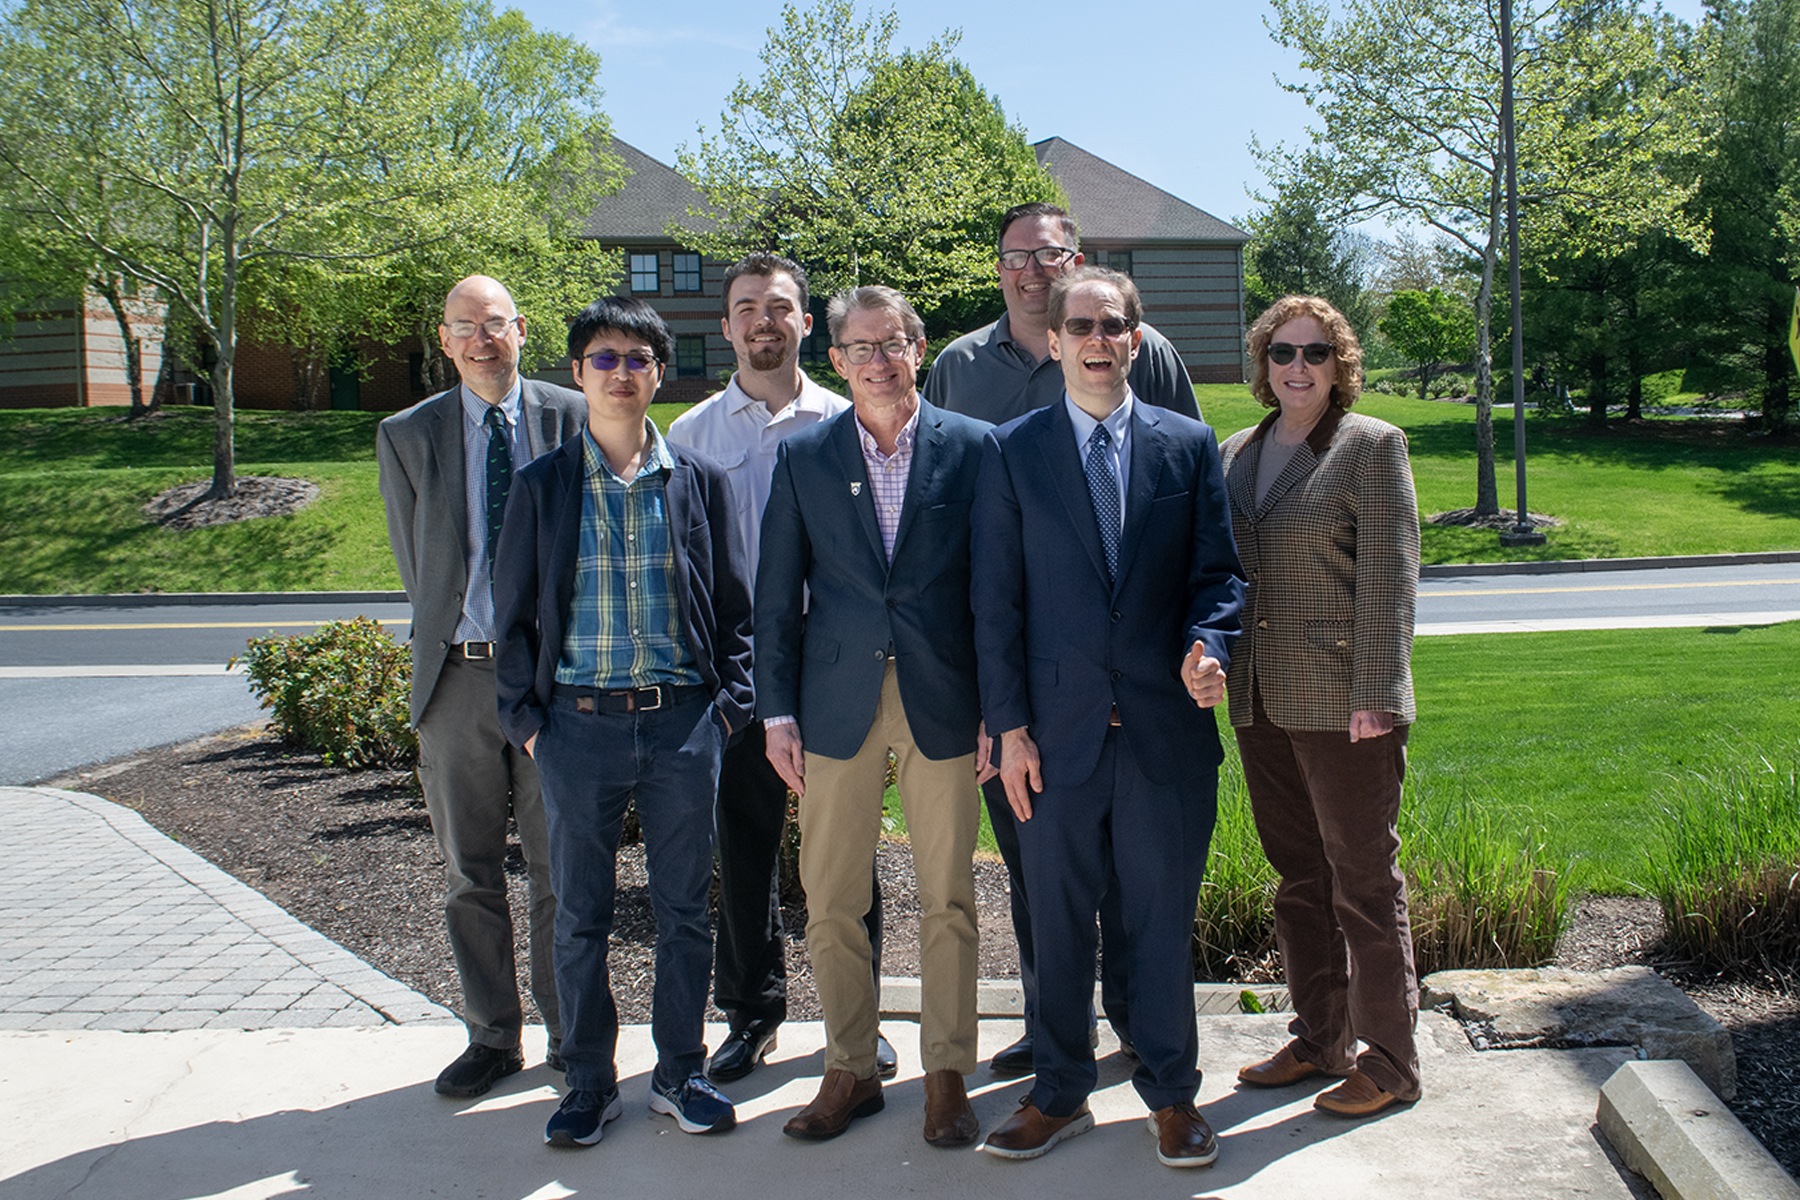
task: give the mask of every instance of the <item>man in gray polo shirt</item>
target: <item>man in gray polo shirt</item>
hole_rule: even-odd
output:
[[[1063,208],[1038,202],[1016,205],[1001,218],[996,268],[1007,311],[994,323],[957,338],[939,353],[921,391],[931,404],[1000,425],[1062,399],[1066,388],[1061,365],[1049,356],[1049,293],[1052,282],[1067,269],[1083,263],[1076,223]],[[998,778],[984,784],[984,796],[996,840],[1008,869],[1014,931],[1019,950],[1021,983],[1025,994],[1024,1037],[994,1055],[990,1066],[998,1075],[1023,1075],[1032,1071],[1036,1007],[1035,952],[1031,929],[1029,896],[1024,882],[1015,820]],[[1171,342],[1147,324],[1141,324],[1142,345],[1129,373],[1129,387],[1138,400],[1198,419],[1200,415],[1191,382]],[[1123,967],[1115,962],[1102,965],[1104,1009],[1129,1053]],[[1118,935],[1104,936],[1117,919],[1110,895],[1101,910],[1103,943],[1123,944]]]

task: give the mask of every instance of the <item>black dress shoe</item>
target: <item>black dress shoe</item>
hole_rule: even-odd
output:
[[[884,1080],[896,1078],[898,1067],[897,1053],[891,1043],[878,1032],[876,1054],[877,1078]]]
[[[708,1075],[714,1082],[731,1082],[747,1076],[762,1063],[768,1051],[776,1046],[778,1022],[755,1021],[731,1031],[712,1057],[708,1067]]]
[[[440,1073],[435,1084],[437,1094],[462,1099],[477,1097],[486,1093],[497,1080],[522,1070],[524,1065],[522,1051],[517,1047],[506,1049],[471,1043],[460,1056]]]
[[[1033,1055],[1033,1036],[1028,1033],[1017,1041],[994,1055],[989,1064],[993,1074],[1003,1077],[1012,1077],[1032,1074],[1034,1070]]]

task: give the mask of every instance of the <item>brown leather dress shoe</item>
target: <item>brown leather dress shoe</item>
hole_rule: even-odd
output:
[[[787,1122],[782,1129],[785,1135],[805,1140],[827,1140],[845,1133],[853,1119],[871,1115],[882,1110],[885,1103],[879,1078],[858,1079],[846,1070],[834,1068],[826,1071],[816,1098]]]
[[[1270,1088],[1287,1086],[1317,1074],[1336,1074],[1314,1064],[1300,1059],[1294,1054],[1291,1042],[1269,1059],[1240,1068],[1238,1075],[1239,1081],[1250,1086]]]
[[[1047,1153],[1059,1142],[1086,1132],[1094,1127],[1094,1117],[1085,1101],[1074,1114],[1061,1118],[1048,1117],[1036,1107],[1031,1098],[1027,1095],[1016,1113],[989,1135],[982,1147],[988,1153],[1007,1159],[1032,1159]]]
[[[1382,1089],[1359,1070],[1353,1070],[1343,1083],[1315,1098],[1314,1107],[1320,1110],[1348,1117],[1363,1117],[1372,1115],[1396,1104],[1403,1103],[1397,1096]]]
[[[974,1141],[979,1131],[979,1121],[968,1099],[962,1074],[950,1068],[927,1073],[924,1077],[925,1107],[924,1140],[933,1146],[944,1147],[966,1146]]]
[[[1183,1168],[1211,1165],[1218,1158],[1218,1145],[1211,1127],[1191,1102],[1164,1107],[1149,1115],[1147,1125],[1158,1138],[1158,1160],[1165,1166]]]

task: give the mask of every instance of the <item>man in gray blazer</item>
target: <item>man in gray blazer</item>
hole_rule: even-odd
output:
[[[411,716],[420,741],[419,775],[447,874],[446,921],[463,993],[470,1045],[436,1080],[437,1093],[460,1098],[482,1095],[501,1077],[522,1070],[521,1010],[505,869],[508,817],[516,820],[528,876],[532,994],[548,1028],[551,1067],[560,1069],[560,1027],[551,953],[555,901],[549,881],[548,840],[536,769],[529,757],[509,746],[498,721],[493,650],[495,639],[491,576],[493,548],[513,471],[579,433],[587,411],[582,395],[571,390],[520,378],[518,366],[527,326],[506,289],[492,278],[471,275],[447,296],[439,338],[462,383],[382,421],[376,445],[392,550],[413,611]]]

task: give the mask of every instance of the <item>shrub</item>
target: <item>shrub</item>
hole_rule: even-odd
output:
[[[405,647],[395,642],[377,621],[360,616],[351,620],[325,623],[314,634],[251,639],[242,658],[251,688],[264,708],[271,709],[273,730],[287,742],[318,751],[326,763],[356,769],[378,766],[409,766],[417,760],[417,739],[410,725],[410,657]]]
[[[1672,954],[1729,974],[1760,972],[1789,980],[1800,973],[1800,765],[1780,770],[1765,759],[1753,766],[1729,768],[1689,777],[1664,798],[1661,845],[1649,855],[1652,886],[1663,911],[1666,944]]]

